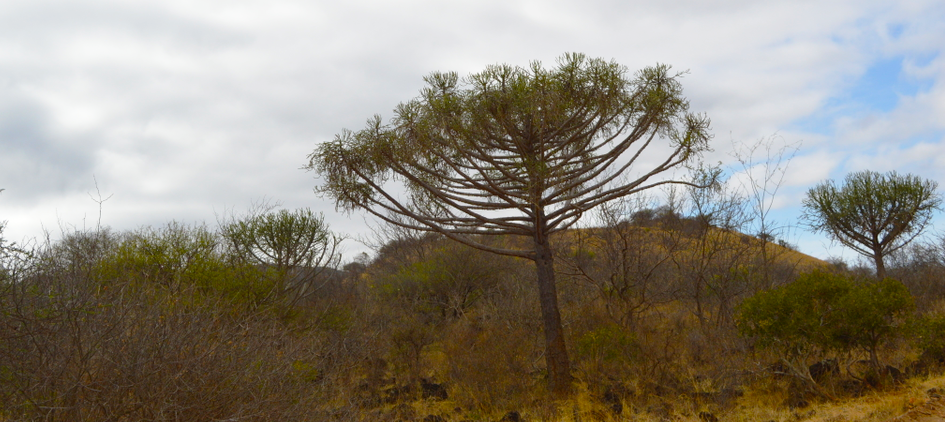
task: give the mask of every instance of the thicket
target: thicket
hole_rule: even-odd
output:
[[[28,247],[3,242],[0,293],[0,420],[495,420],[523,415],[527,420],[620,420],[638,412],[659,416],[726,412],[745,392],[762,390],[792,406],[892,385],[869,374],[936,372],[945,359],[945,248],[942,242],[916,244],[891,259],[886,280],[876,281],[801,255],[772,241],[740,233],[751,216],[735,202],[691,196],[664,206],[628,201],[602,209],[591,226],[566,232],[555,238],[562,314],[578,392],[588,400],[566,412],[552,401],[547,386],[534,270],[524,260],[488,254],[436,236],[391,229],[377,235],[375,256],[339,265],[337,237],[309,210],[281,211],[267,209],[212,227],[177,223],[120,233],[106,229],[70,231],[59,240]],[[280,227],[294,234],[308,230],[321,236],[283,237],[321,241],[263,241]],[[501,246],[521,239],[500,237],[482,240]]]
[[[903,284],[890,278],[879,280],[855,280],[849,276],[818,269],[801,275],[793,282],[755,295],[744,300],[738,308],[737,324],[742,334],[755,342],[757,346],[773,350],[790,374],[818,394],[832,398],[832,393],[823,389],[814,378],[816,370],[808,366],[813,359],[822,359],[831,354],[842,356],[861,354],[868,356],[869,374],[873,376],[891,376],[888,369],[880,364],[879,355],[880,348],[904,332],[910,321],[909,314],[913,304],[912,297]]]

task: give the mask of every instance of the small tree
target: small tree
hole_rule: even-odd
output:
[[[7,221],[0,221],[0,283],[5,282],[9,276],[6,267],[6,261],[10,251],[14,245],[8,243],[3,236],[3,232],[6,227]],[[3,189],[0,189],[1,193]]]
[[[337,206],[345,211],[364,210],[392,224],[442,234],[451,239],[490,252],[529,259],[535,262],[546,346],[546,360],[551,388],[559,394],[570,390],[570,368],[557,301],[551,236],[574,225],[587,211],[613,200],[663,184],[688,182],[654,177],[681,166],[691,164],[709,147],[708,118],[690,113],[676,74],[666,64],[644,69],[631,79],[624,66],[576,54],[566,54],[554,69],[544,69],[537,61],[527,68],[497,65],[461,80],[455,73],[435,73],[425,79],[428,85],[417,99],[399,105],[389,126],[376,115],[361,132],[345,131],[310,154],[310,168],[324,181],[317,191],[335,200]],[[522,248],[486,242],[483,236],[518,235],[531,239],[530,246]]]
[[[743,301],[738,307],[736,321],[741,334],[754,340],[757,346],[775,351],[789,368],[794,376],[806,382],[819,393],[830,396],[818,386],[811,375],[807,363],[811,358],[822,357],[828,353],[859,350],[868,354],[873,368],[878,371],[881,367],[877,353],[880,346],[902,332],[908,312],[913,308],[912,298],[905,286],[891,278],[869,282],[857,282],[844,275],[818,270],[800,276],[792,283],[759,293]]]
[[[736,146],[736,150],[733,155],[740,165],[741,177],[746,197],[746,204],[752,217],[749,226],[759,239],[761,282],[759,288],[770,288],[774,282],[772,275],[773,265],[787,248],[772,248],[770,244],[776,242],[778,237],[782,236],[786,228],[773,221],[770,215],[775,203],[775,198],[783,183],[789,164],[800,148],[800,143],[776,145],[781,141],[780,137],[773,136],[749,145],[744,144]]]
[[[222,225],[222,232],[232,250],[238,257],[256,265],[274,270],[279,280],[271,294],[286,298],[286,305],[291,306],[315,293],[318,287],[314,284],[326,269],[336,267],[340,259],[338,247],[342,239],[331,232],[325,223],[323,216],[317,215],[307,208],[292,211],[285,210],[256,212],[245,218]]]
[[[792,283],[761,292],[744,300],[737,308],[736,325],[743,336],[754,340],[757,346],[775,351],[794,376],[805,381],[822,393],[808,371],[807,363],[811,358],[820,357],[835,346],[829,327],[837,321],[837,305],[842,297],[849,292],[851,283],[847,278],[841,275],[818,270],[801,276]]]
[[[888,278],[873,282],[858,284],[842,297],[837,306],[839,312],[835,324],[832,324],[832,335],[841,347],[852,349],[860,349],[869,354],[871,366],[879,373],[882,367],[877,354],[879,347],[902,330],[909,313],[913,308],[913,299],[908,290],[901,282]]]
[[[874,261],[878,279],[886,278],[884,257],[906,245],[917,237],[929,222],[934,211],[939,209],[943,199],[936,191],[938,183],[911,175],[901,175],[895,172],[883,174],[871,171],[849,173],[842,186],[838,186],[832,181],[823,182],[810,189],[803,203],[804,211],[802,218],[814,231],[824,232],[837,241]]]

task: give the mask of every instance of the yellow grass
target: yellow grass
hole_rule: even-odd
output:
[[[762,240],[754,236],[715,227],[710,227],[703,239],[686,236],[672,230],[656,227],[641,227],[631,226],[630,230],[637,232],[631,236],[647,244],[646,248],[650,250],[666,252],[665,239],[674,237],[678,243],[673,246],[677,251],[693,257],[703,253],[715,254],[720,253],[736,253],[745,248],[738,245],[750,246],[753,254],[761,255]],[[776,243],[765,242],[764,246],[767,256],[777,263],[796,267],[799,272],[804,272],[815,268],[829,266],[827,262],[803,253],[782,246]],[[602,246],[604,242],[602,237],[604,228],[589,228],[585,229],[573,229],[559,234],[558,240],[572,245],[580,239],[588,246],[593,248]],[[706,247],[712,250],[706,251]]]
[[[790,409],[781,405],[783,398],[776,395],[746,393],[731,410],[712,413],[722,422],[791,422],[798,421],[821,422],[885,422],[929,401],[928,391],[933,388],[945,389],[945,374],[931,377],[911,379],[895,390],[869,393],[862,397],[835,402],[817,403],[803,409]],[[541,418],[537,411],[527,410],[521,412],[524,420],[543,420],[559,422],[597,421],[604,422],[635,421],[642,422],[655,422],[665,420],[659,416],[648,413],[645,409],[632,409],[625,403],[623,414],[615,415],[603,404],[591,398],[584,387],[579,387],[579,391],[572,399],[555,403],[556,417],[552,419]],[[680,400],[672,403],[673,411],[669,416],[670,420],[682,422],[701,422],[699,412],[713,410],[687,401]],[[498,420],[503,415],[496,415],[492,420]]]
[[[488,411],[473,409],[460,409],[451,401],[420,401],[409,404],[400,404],[401,410],[387,409],[393,413],[402,413],[403,407],[409,407],[409,413],[421,420],[427,415],[438,415],[449,421],[470,420],[498,421],[510,410],[518,411],[524,421],[573,422],[620,422],[624,421],[647,422],[659,422],[668,420],[682,422],[702,422],[699,412],[709,412],[723,422],[885,422],[925,404],[929,400],[928,391],[933,388],[945,389],[945,375],[916,378],[893,390],[869,393],[861,397],[835,402],[815,403],[803,409],[789,409],[782,405],[783,397],[763,392],[748,392],[730,409],[722,411],[693,403],[685,397],[680,397],[675,400],[655,397],[647,403],[667,402],[672,410],[668,415],[659,415],[648,412],[645,405],[635,409],[631,403],[623,402],[623,412],[619,415],[612,412],[608,405],[592,397],[585,385],[578,385],[572,399],[555,401],[547,397],[538,398],[518,409],[495,409]]]

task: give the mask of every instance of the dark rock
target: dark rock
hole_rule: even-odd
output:
[[[901,383],[905,381],[905,377],[900,369],[887,365],[878,371],[871,367],[864,373],[862,378],[872,387],[877,388],[882,388]]]
[[[439,401],[448,399],[448,394],[444,385],[442,384],[433,383],[425,380],[421,382],[421,397],[424,399],[428,399],[435,400]]]
[[[815,363],[808,368],[811,376],[815,381],[819,383],[840,375],[840,367],[837,359],[827,359],[816,363]]]
[[[836,385],[837,389],[842,392],[846,395],[853,397],[859,397],[863,395],[867,390],[867,385],[863,381],[855,379],[847,379],[839,381]]]
[[[613,389],[608,389],[603,396],[603,402],[607,404],[613,413],[617,415],[621,414],[623,410],[623,405],[621,400],[621,396]]]
[[[796,393],[788,397],[783,404],[787,407],[791,409],[801,409],[811,406],[805,395]]]
[[[500,421],[501,422],[522,422],[522,419],[520,414],[516,411],[511,411],[507,413],[506,413]]]
[[[713,414],[709,412],[705,411],[701,411],[698,416],[701,421],[706,422],[719,422],[719,419]]]
[[[926,376],[931,374],[933,369],[933,365],[929,362],[920,358],[920,359],[910,363],[905,369],[906,374],[909,376]]]
[[[906,378],[902,371],[897,368],[890,365],[887,365],[884,369],[886,376],[891,379],[894,383],[898,384],[904,382]]]

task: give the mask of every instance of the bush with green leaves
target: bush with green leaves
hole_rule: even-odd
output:
[[[776,350],[785,356],[808,356],[833,346],[829,325],[836,319],[836,305],[849,290],[851,284],[848,278],[842,275],[821,271],[814,271],[800,276],[792,283],[762,292],[746,299],[739,305],[737,312],[737,324],[741,335],[754,340],[757,346]]]
[[[222,248],[220,235],[201,225],[189,226],[175,221],[158,228],[146,227],[133,232],[123,234],[112,252],[98,261],[95,272],[103,286],[121,286],[125,289],[145,290],[156,288],[180,298],[188,298],[192,301],[201,298],[218,297],[228,299],[231,304],[241,304],[252,307],[260,306],[271,289],[272,281],[266,278],[263,271],[251,265],[229,259]]]
[[[380,295],[403,309],[423,315],[428,321],[452,320],[463,317],[485,297],[490,294],[507,274],[512,264],[509,258],[497,257],[482,251],[444,239],[429,239],[422,255],[404,262],[394,263],[386,274],[373,274],[371,278],[373,286]]]
[[[574,342],[575,356],[578,362],[577,367],[584,371],[587,379],[598,379],[623,373],[628,368],[632,365],[640,352],[640,345],[635,335],[625,328],[613,323],[607,323],[599,325],[577,337]]]
[[[869,354],[871,364],[877,369],[881,367],[877,353],[883,344],[899,335],[908,325],[910,313],[914,308],[913,299],[907,288],[901,282],[888,278],[880,280],[851,284],[851,289],[838,299],[836,316],[828,329],[834,342],[843,350],[861,350]]]
[[[906,325],[912,306],[912,297],[902,283],[888,278],[877,281],[860,281],[841,274],[818,270],[800,276],[792,283],[761,292],[743,301],[737,309],[737,324],[741,335],[753,340],[758,347],[775,351],[797,376],[813,383],[806,365],[811,358],[822,357],[832,352],[866,352],[875,368],[880,366],[877,354],[880,347],[900,333]]]
[[[914,333],[913,340],[915,345],[921,352],[919,360],[919,365],[940,365],[945,364],[945,314],[933,314],[925,315],[916,321],[913,332]]]

